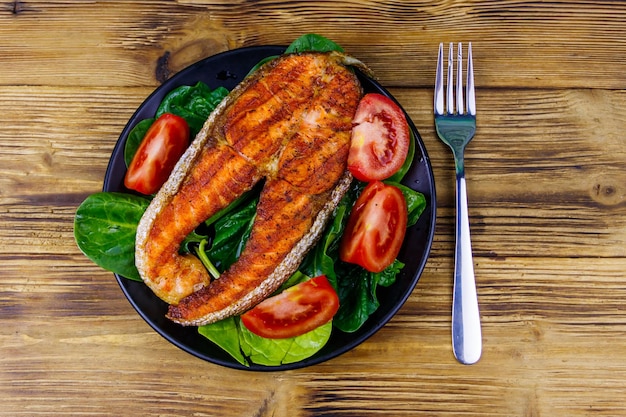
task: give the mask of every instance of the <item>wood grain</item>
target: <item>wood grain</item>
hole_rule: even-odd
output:
[[[112,415],[301,417],[360,416],[625,416],[623,397],[626,377],[626,170],[626,143],[623,132],[626,119],[626,53],[626,4],[613,1],[478,1],[474,2],[376,1],[195,1],[138,2],[0,1],[0,317],[0,416],[97,416]],[[110,273],[99,269],[80,253],[73,240],[73,216],[85,196],[100,190],[111,151],[133,111],[159,84],[189,64],[219,52],[247,45],[285,44],[305,32],[317,32],[336,40],[350,53],[366,62],[406,109],[426,144],[437,184],[437,226],[430,259],[411,297],[390,323],[358,348],[326,363],[305,369],[276,373],[234,371],[198,360],[162,339],[133,310]],[[432,87],[437,43],[473,40],[479,115],[477,135],[467,150],[466,163],[476,273],[483,326],[484,354],[477,366],[457,365],[451,353],[450,314],[454,228],[454,176],[451,152],[435,137],[432,115]]]
[[[300,34],[315,31],[334,39],[373,68],[385,85],[428,87],[432,82],[434,69],[431,64],[438,42],[474,41],[478,86],[517,87],[523,85],[548,88],[588,87],[591,79],[595,88],[621,89],[626,80],[621,61],[617,58],[623,50],[623,29],[626,22],[626,7],[616,1],[534,2],[490,1],[464,2],[446,2],[400,1],[389,4],[376,1],[343,1],[318,3],[305,1],[195,1],[161,1],[140,5],[129,2],[112,2],[30,1],[4,2],[4,13],[0,13],[0,36],[2,40],[3,68],[12,68],[3,72],[3,84],[115,86],[154,85],[198,59],[232,48],[260,44],[287,44]],[[101,71],[75,71],[87,64]],[[33,72],[33,66],[43,62],[47,64]]]

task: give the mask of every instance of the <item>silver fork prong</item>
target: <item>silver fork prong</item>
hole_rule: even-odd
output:
[[[474,82],[473,65],[472,52],[471,41],[468,46],[467,69],[467,80],[466,85],[467,93],[466,91],[468,113],[473,116],[477,115],[476,114],[476,108],[475,95]]]
[[[453,43],[450,43],[449,48],[448,60],[447,83],[447,92],[446,96],[447,102],[447,114],[454,114],[454,102],[453,79]]]
[[[436,73],[435,89],[434,100],[434,106],[435,114],[439,115],[443,115],[444,111],[444,105],[443,82],[443,43],[440,43],[439,48],[438,59]]]
[[[456,89],[456,100],[457,114],[461,115],[465,112],[464,108],[463,87],[463,80],[462,75],[463,71],[462,66],[462,43],[460,42],[458,43],[457,62],[457,66]]]

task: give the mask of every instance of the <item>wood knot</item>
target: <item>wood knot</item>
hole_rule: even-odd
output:
[[[7,4],[6,8],[15,16],[16,16],[27,10],[28,8],[29,7],[25,6],[23,2],[19,0],[15,0]]]
[[[610,206],[617,205],[624,202],[624,197],[625,191],[618,186],[614,185],[611,181],[605,178],[600,178],[595,181],[592,187],[591,196],[593,200],[600,204]]]
[[[171,54],[169,51],[165,51],[165,53],[157,59],[155,71],[155,78],[159,83],[163,83],[168,80],[171,74],[171,69],[170,71],[169,65]]]
[[[185,42],[181,42],[167,43],[162,46],[163,54],[157,58],[155,72],[155,78],[159,83],[163,83],[180,71],[198,61],[229,49],[228,45],[218,40],[207,38],[203,38]],[[227,71],[222,71],[217,77],[224,77],[225,80],[236,78],[233,74]]]
[[[21,1],[17,0],[13,2],[12,9],[12,14],[16,15],[22,12],[22,6]]]

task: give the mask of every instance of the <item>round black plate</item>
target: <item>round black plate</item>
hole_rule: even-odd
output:
[[[434,177],[426,149],[418,132],[407,114],[407,119],[416,139],[416,152],[413,165],[404,180],[404,184],[424,194],[427,200],[427,207],[417,224],[407,230],[405,242],[398,258],[406,265],[393,285],[387,288],[380,288],[378,293],[380,307],[356,333],[347,334],[334,329],[329,341],[317,354],[300,362],[273,367],[253,365],[246,367],[237,362],[228,354],[198,333],[197,328],[177,325],[166,318],[167,305],[153,294],[149,288],[142,283],[115,275],[120,287],[134,308],[151,327],[174,345],[195,356],[213,363],[237,369],[267,371],[295,369],[317,364],[349,351],[370,337],[390,320],[411,294],[423,270],[429,254],[434,234],[436,209]],[[164,96],[173,89],[182,85],[193,85],[201,80],[213,89],[223,85],[230,90],[246,76],[251,68],[264,58],[282,53],[285,48],[277,46],[260,46],[243,48],[225,52],[202,60],[179,72],[152,93],[135,112],[122,132],[112,154],[105,177],[103,191],[128,192],[123,183],[126,168],[124,163],[123,152],[127,136],[133,127],[141,120],[153,117]],[[362,83],[366,92],[377,92],[395,99],[375,81],[359,74]]]

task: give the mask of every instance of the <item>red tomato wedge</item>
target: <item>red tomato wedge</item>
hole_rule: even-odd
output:
[[[128,188],[147,195],[157,192],[167,179],[176,164],[189,145],[190,137],[189,127],[184,118],[166,112],[156,120],[149,128],[130,164],[124,179],[124,185]]]
[[[405,199],[399,188],[375,180],[366,186],[354,204],[340,244],[340,259],[346,262],[357,264],[371,272],[380,272],[393,263],[401,248],[406,231],[408,214]]]
[[[277,295],[266,299],[240,317],[245,327],[255,334],[264,338],[279,339],[295,337],[313,330],[331,320],[339,308],[339,299],[334,289],[325,276],[321,275],[287,289]]]
[[[388,178],[398,171],[405,161],[409,149],[410,137],[409,128],[404,113],[400,107],[388,97],[375,93],[365,94],[360,102],[354,117],[350,149],[348,159],[348,168],[355,178],[366,182]]]

